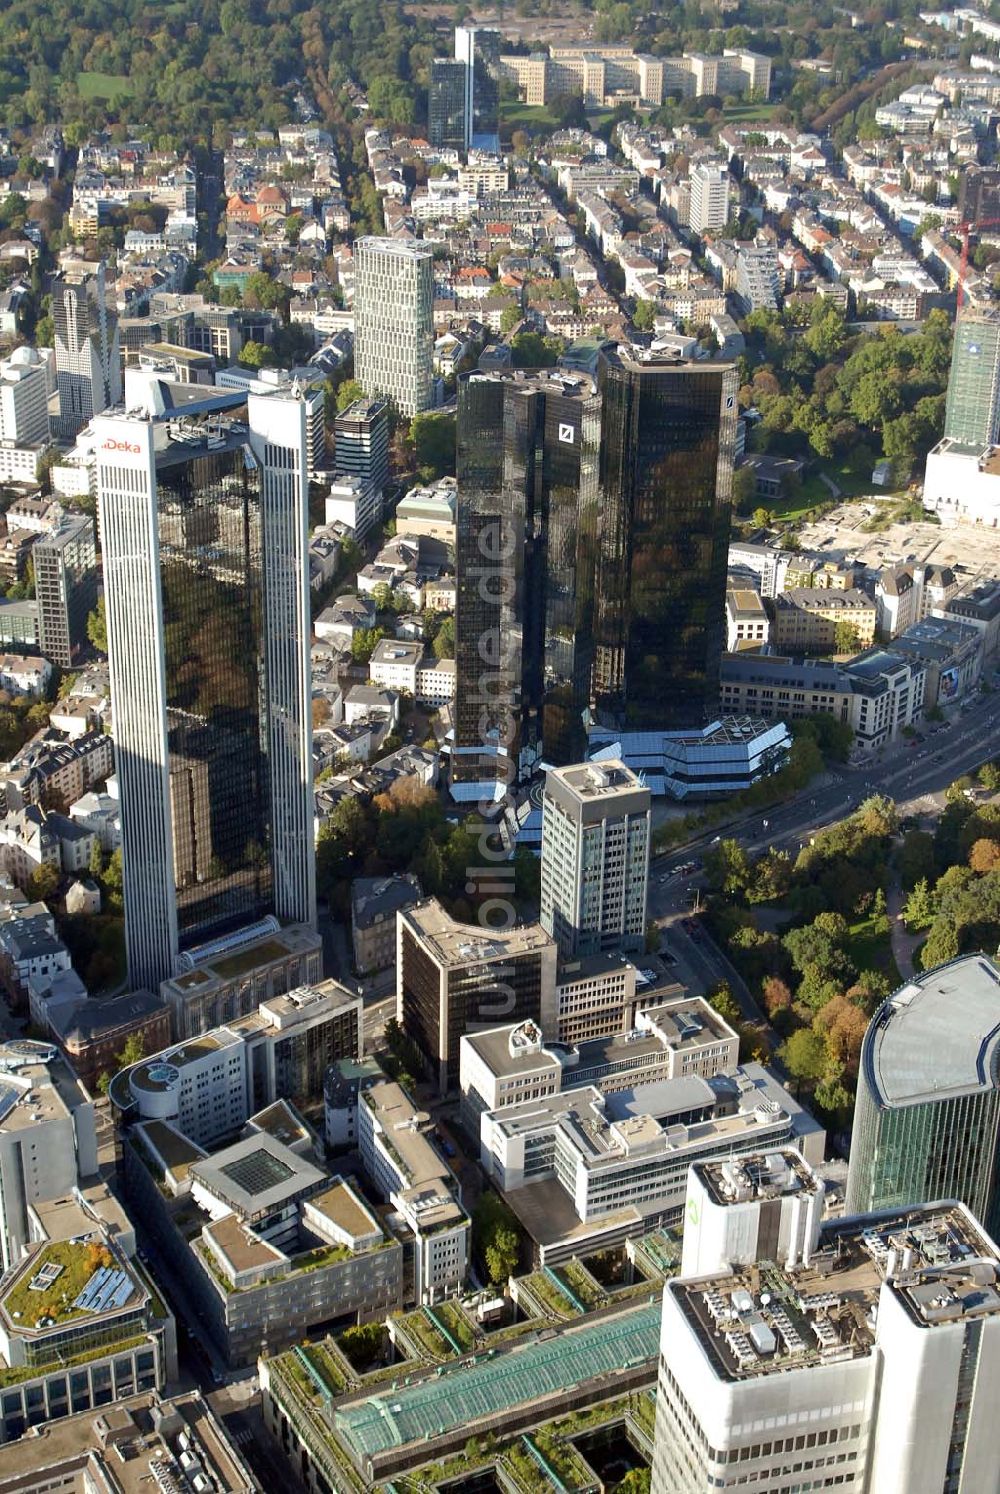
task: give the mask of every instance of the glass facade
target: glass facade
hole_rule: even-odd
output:
[[[480,777],[475,752],[496,731],[522,775],[531,771],[544,749],[548,761],[567,764],[583,757],[593,662],[594,589],[600,508],[599,471],[600,405],[589,379],[473,375],[459,383],[456,649],[459,685],[456,707],[456,745],[471,754],[466,763],[456,758],[456,773]]]
[[[1000,1121],[1000,1090],[993,1088],[920,1103],[887,1106],[879,1102],[863,1069],[858,1087],[845,1211],[850,1214],[953,1198],[965,1203],[992,1236],[1000,1224],[997,1138]]]
[[[437,149],[452,149],[460,152],[466,150],[466,64],[458,59],[439,58],[432,60],[428,97],[428,131],[430,144]]]
[[[94,523],[88,516],[72,516],[63,520],[53,533],[39,536],[33,548],[38,614],[38,644],[45,655],[61,668],[69,668],[87,640],[86,627],[88,618],[97,603],[97,571]]]
[[[226,447],[157,468],[157,507],[166,684],[167,725],[178,928],[181,947],[199,942],[208,931],[219,932],[251,921],[273,910],[268,766],[268,716],[263,627],[264,603],[259,472],[246,444],[237,438]]]
[[[717,706],[721,657],[725,644],[725,597],[736,420],[737,374],[731,365],[643,363],[620,352],[608,358],[602,380],[603,406],[602,479],[604,505],[597,592],[594,694],[599,717],[610,725],[635,729],[685,728],[700,725]]]
[[[964,445],[979,447],[995,443],[1000,435],[1000,314],[993,310],[964,312],[956,322],[946,404],[944,435]]]
[[[500,115],[500,33],[493,30],[477,29],[474,33],[472,68],[471,144],[474,148],[495,151],[499,145]]]

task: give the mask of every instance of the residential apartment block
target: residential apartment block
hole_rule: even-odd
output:
[[[876,604],[867,594],[857,589],[839,592],[827,590],[817,591],[811,588],[792,588],[775,597],[771,637],[774,646],[781,651],[836,652],[837,624],[846,624],[855,631],[857,648],[867,647],[874,641],[877,613]]]

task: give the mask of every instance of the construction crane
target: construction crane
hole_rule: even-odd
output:
[[[963,305],[968,265],[970,235],[981,231],[1000,227],[1000,217],[961,222],[957,227],[957,231],[961,236],[962,243],[957,290],[957,308],[960,312]]]

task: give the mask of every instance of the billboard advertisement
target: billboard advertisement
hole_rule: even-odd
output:
[[[939,681],[938,698],[939,703],[944,703],[956,699],[959,693],[959,684],[960,672],[958,666],[953,666],[941,672]]]

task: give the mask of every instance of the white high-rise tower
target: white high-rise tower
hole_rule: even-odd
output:
[[[428,408],[432,401],[433,315],[433,251],[428,244],[403,242],[381,237],[363,237],[354,244],[355,282],[355,378],[369,396],[385,395],[403,417],[410,417]]]

